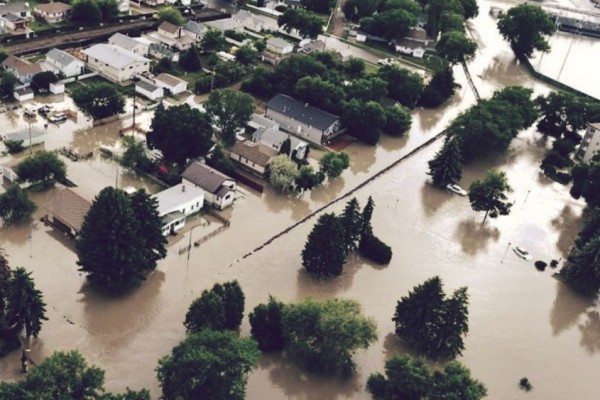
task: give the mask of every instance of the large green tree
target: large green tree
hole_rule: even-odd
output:
[[[41,184],[45,186],[56,181],[64,181],[66,178],[66,167],[63,161],[59,158],[55,152],[45,151],[40,151],[19,163],[16,168],[16,172],[21,182],[28,182],[32,184]]]
[[[422,400],[427,394],[431,386],[431,374],[423,359],[412,360],[409,356],[403,355],[401,356],[395,355],[386,361],[385,366],[385,375],[378,373],[370,375],[367,381],[367,389],[372,395],[375,400]]]
[[[72,93],[72,98],[75,103],[85,114],[90,116],[94,119],[102,119],[124,112],[125,101],[123,97],[117,90],[114,85],[106,83],[95,83],[89,85],[78,87]]]
[[[0,97],[10,97],[12,98],[15,86],[20,83],[18,79],[12,72],[5,72],[0,73]]]
[[[390,40],[401,38],[408,32],[410,28],[416,26],[418,21],[416,15],[404,9],[390,9],[378,13],[370,17],[365,17],[360,20],[361,29],[370,34]]]
[[[600,289],[600,236],[597,236],[586,244],[580,249],[575,249],[570,255],[567,263],[560,271],[559,276],[562,280],[576,290],[586,295],[596,295]]]
[[[291,160],[286,154],[281,154],[272,158],[269,164],[269,183],[277,190],[284,192],[292,190],[299,175],[299,172],[297,164]]]
[[[210,291],[204,290],[201,296],[192,303],[188,311],[184,324],[188,333],[197,333],[204,329],[219,330],[237,330],[242,322],[245,302],[245,297],[241,288],[237,281],[232,281],[222,284],[215,284]]]
[[[44,71],[34,75],[32,78],[31,85],[37,92],[47,93],[49,89],[49,85],[58,81],[58,77],[51,71]]]
[[[342,110],[342,102],[344,101],[345,97],[344,91],[336,84],[319,77],[306,76],[297,81],[295,86],[294,95],[299,99],[314,106],[335,114],[339,114]]]
[[[432,386],[428,394],[427,400],[479,400],[485,398],[487,394],[487,389],[481,382],[471,377],[470,371],[458,362],[451,362],[445,366],[443,370],[435,371],[432,377]]]
[[[397,104],[393,106],[385,109],[385,117],[386,121],[383,127],[383,132],[389,135],[396,136],[403,136],[410,128],[412,124],[412,116],[409,109],[403,106]]]
[[[254,103],[253,99],[250,95],[230,89],[222,89],[211,92],[207,101],[204,105],[208,115],[212,118],[213,123],[217,126],[220,132],[223,143],[227,146],[231,146],[235,144],[237,131],[244,127],[249,120],[254,110]]]
[[[147,139],[149,147],[159,149],[166,159],[183,165],[187,159],[196,157],[206,155],[212,146],[211,136],[213,131],[210,118],[207,114],[192,108],[187,104],[176,106],[172,106],[166,109],[161,104],[157,107],[152,121],[151,130],[147,135]]]
[[[360,211],[360,207],[357,199],[354,197],[348,201],[340,217],[340,221],[343,227],[344,233],[344,240],[346,244],[346,248],[347,253],[356,250],[357,247],[360,240],[363,228],[363,217]]]
[[[102,13],[96,1],[92,0],[78,0],[74,2],[71,10],[70,17],[71,21],[72,21],[86,25],[91,25],[100,23],[102,20]]]
[[[202,66],[199,53],[197,48],[194,44],[191,47],[182,53],[179,59],[179,65],[186,71],[191,72],[195,72],[201,70]]]
[[[386,111],[379,103],[374,101],[362,102],[356,99],[352,99],[344,105],[344,113],[342,117],[342,123],[347,129],[347,133],[353,136],[367,144],[374,145],[378,142],[382,131],[385,127],[387,122],[386,117]]]
[[[592,159],[589,164],[580,164],[574,167],[572,171],[573,184],[570,190],[570,195],[576,199],[583,197],[589,207],[600,207],[600,190],[597,189],[600,187],[600,155],[596,154]]]
[[[468,333],[468,297],[466,287],[457,289],[450,298],[446,298],[440,278],[434,277],[417,286],[397,303],[396,309],[393,319],[396,325],[396,334],[405,342],[414,349],[432,359],[451,359],[461,354],[464,349],[463,337]]]
[[[116,0],[97,0],[97,4],[100,10],[102,16],[102,20],[106,22],[111,22],[117,17],[119,13],[118,4]]]
[[[553,34],[556,30],[556,26],[548,14],[539,6],[524,3],[511,8],[505,13],[501,13],[498,18],[498,29],[502,35],[510,44],[517,56],[523,56],[530,57],[535,49],[544,52],[551,50],[547,38]]]
[[[467,37],[464,32],[458,31],[450,31],[441,35],[439,40],[436,45],[436,49],[439,55],[447,60],[451,65],[469,61],[473,59],[477,46],[475,42]]]
[[[431,177],[433,185],[439,188],[444,188],[451,183],[456,183],[460,181],[462,177],[462,173],[463,161],[460,148],[459,139],[455,137],[447,137],[441,150],[437,152],[434,158],[428,162],[429,170],[427,174]]]
[[[355,371],[356,366],[352,358],[355,352],[360,349],[366,349],[369,345],[377,340],[376,325],[372,319],[363,316],[358,302],[350,300],[342,300],[336,299],[317,302],[310,298],[300,303],[287,305],[283,317],[283,329],[287,351],[305,368],[311,371],[345,375],[349,375]]]
[[[27,272],[23,267],[19,267],[11,272],[6,291],[6,313],[5,320],[8,326],[17,332],[24,328],[26,336],[28,339],[32,336],[37,337],[41,329],[43,322],[48,319],[45,315],[46,307],[41,291],[36,289],[30,272]]]
[[[251,334],[258,344],[258,348],[264,352],[284,350],[285,344],[285,340],[283,336],[282,318],[284,310],[284,304],[278,301],[274,297],[270,296],[267,304],[258,304],[249,315],[249,320],[251,327]]]
[[[439,106],[453,95],[455,91],[455,83],[452,68],[447,67],[436,71],[432,78],[424,89],[419,100],[420,105],[431,108]]]
[[[92,285],[108,292],[120,294],[140,285],[148,273],[156,268],[157,261],[166,255],[164,239],[157,238],[161,231],[162,225],[156,209],[156,201],[151,199],[143,192],[139,192],[130,199],[121,190],[107,187],[98,194],[84,220],[76,245],[79,259],[77,263],[82,271],[88,274],[87,278]],[[146,220],[139,220],[140,216]]]
[[[485,215],[482,224],[489,215],[492,219],[502,215],[508,215],[513,204],[508,202],[506,194],[512,191],[508,183],[505,172],[490,170],[486,175],[483,180],[477,180],[473,182],[469,188],[468,195],[471,206],[474,211],[485,211]]]
[[[0,219],[2,219],[4,224],[8,225],[21,223],[28,219],[38,207],[29,198],[26,192],[22,190],[19,186],[13,186],[4,193],[0,195]]]
[[[372,75],[367,77],[353,80],[350,84],[345,87],[346,95],[348,99],[357,99],[364,102],[371,101],[380,101],[383,97],[387,95],[387,82],[376,76]]]
[[[423,80],[420,75],[405,69],[394,66],[387,65],[380,68],[377,72],[377,76],[387,82],[388,96],[393,99],[399,102],[403,105],[409,108],[413,108],[420,97],[424,87]]]
[[[581,250],[584,246],[597,237],[600,237],[600,208],[592,208],[587,215],[585,219],[585,225],[578,234],[577,238],[575,240],[575,244],[577,249]]]
[[[580,139],[580,131],[586,128],[588,122],[593,121],[600,120],[600,102],[589,98],[562,91],[554,91],[545,96],[539,96],[535,101],[539,105],[542,117],[537,125],[538,129],[543,133],[560,138],[565,138],[578,143]]]
[[[157,375],[162,389],[163,399],[168,400],[194,400],[201,399],[224,400],[243,400],[245,396],[245,388],[248,374],[258,360],[260,353],[254,340],[238,337],[235,333],[227,331],[219,332],[207,330],[189,335],[186,339],[174,348],[171,354],[160,359],[157,369]]]
[[[307,38],[309,37],[315,39],[323,32],[323,20],[317,15],[312,12],[299,8],[287,8],[284,13],[279,16],[277,20],[278,26],[282,27],[289,33],[294,29],[298,30],[300,36]]]
[[[320,167],[320,171],[329,179],[333,179],[340,176],[344,170],[349,167],[349,156],[347,152],[342,151],[340,152],[330,152],[324,155],[319,162]]]
[[[161,21],[168,22],[172,24],[177,26],[181,26],[185,23],[185,19],[183,17],[181,13],[178,9],[171,7],[163,7],[159,12],[159,20]]]
[[[338,218],[333,213],[321,215],[309,235],[302,253],[302,264],[310,274],[321,276],[337,276],[341,275],[345,261],[347,246],[344,240],[345,236],[344,229]]]

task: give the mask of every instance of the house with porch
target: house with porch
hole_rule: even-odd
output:
[[[180,51],[188,49],[195,43],[196,39],[185,33],[183,28],[165,21],[159,25],[157,31],[145,35],[144,37],[153,42],[162,44],[170,48],[176,49]]]
[[[179,184],[164,190],[152,196],[158,202],[158,213],[162,220],[163,225],[162,228],[163,235],[173,234],[185,226],[186,217],[200,211],[204,204],[204,190],[196,186],[183,183]]]
[[[0,17],[6,30],[14,32],[17,31],[25,30],[30,22],[33,20],[29,6],[29,3],[25,2],[7,2],[0,4]]]
[[[64,21],[68,19],[71,11],[71,5],[60,2],[51,2],[49,3],[37,4],[34,9],[34,15],[38,18],[43,20],[48,23],[56,23]]]
[[[44,221],[51,224],[55,229],[72,238],[78,236],[85,218],[91,206],[90,202],[69,188],[53,190],[46,208],[48,212],[44,217]]]
[[[204,199],[206,203],[221,210],[229,206],[233,203],[235,197],[236,181],[232,178],[203,163],[194,160],[185,170],[182,175],[182,184],[193,186],[204,190]]]
[[[243,169],[248,171],[264,179],[268,171],[269,164],[272,158],[278,155],[278,151],[259,142],[245,141],[238,141],[230,150],[230,158],[239,166]]]
[[[2,67],[5,71],[12,72],[22,84],[29,85],[34,75],[43,71],[41,64],[35,63],[31,63],[30,61],[17,57],[13,55],[9,55],[2,63]]]
[[[57,74],[61,74],[68,78],[71,77],[81,75],[84,71],[85,67],[85,63],[79,59],[64,51],[59,49],[51,49],[46,55],[44,63],[44,69],[49,70]]]

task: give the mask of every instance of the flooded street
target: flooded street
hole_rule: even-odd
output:
[[[509,196],[515,203],[510,215],[481,224],[483,214],[473,212],[467,199],[436,190],[426,183],[427,162],[443,144],[440,139],[354,193],[363,207],[369,195],[376,201],[372,224],[376,235],[394,248],[391,265],[381,267],[351,255],[341,277],[319,283],[303,272],[300,253],[316,217],[244,259],[244,255],[315,210],[347,192],[440,132],[456,115],[476,102],[461,69],[455,68],[456,78],[462,89],[441,109],[415,111],[412,128],[405,138],[383,137],[377,148],[354,143],[346,149],[351,155],[351,167],[340,177],[300,197],[284,196],[267,190],[261,196],[247,189],[226,213],[232,226],[193,250],[189,261],[177,251],[184,244],[174,243],[157,270],[142,287],[122,298],[107,298],[89,290],[77,270],[73,243],[39,223],[24,227],[0,229],[0,241],[13,267],[23,266],[32,271],[37,287],[44,293],[49,317],[38,339],[31,342],[33,360],[40,360],[57,350],[78,349],[89,361],[106,370],[106,388],[112,391],[149,388],[154,399],[161,393],[154,372],[158,359],[167,354],[185,335],[183,320],[191,301],[216,282],[238,279],[246,295],[246,314],[272,294],[285,303],[310,297],[321,299],[336,297],[359,300],[365,315],[377,320],[379,340],[367,350],[357,354],[358,374],[348,381],[305,374],[288,361],[277,356],[263,357],[249,379],[246,398],[253,400],[289,398],[299,400],[370,399],[364,385],[370,373],[382,371],[387,357],[405,351],[396,339],[392,318],[396,302],[414,286],[435,275],[440,275],[448,292],[467,285],[470,298],[469,333],[461,360],[489,389],[489,399],[597,399],[597,372],[600,368],[600,322],[598,306],[577,296],[552,277],[554,270],[537,271],[532,263],[518,259],[509,246],[520,245],[528,249],[536,260],[564,259],[580,226],[580,217],[584,204],[569,197],[568,188],[552,182],[539,173],[539,164],[549,144],[534,128],[520,134],[506,154],[466,167],[461,186],[466,187],[490,168],[505,170],[514,192]],[[488,12],[491,3],[480,1],[480,15],[468,25],[479,46],[477,57],[468,67],[482,97],[488,97],[495,89],[510,85],[523,85],[542,95],[551,88],[532,79],[516,62],[508,45],[502,41]],[[116,163],[95,156],[93,160],[68,164],[70,177],[78,186],[77,191],[89,199],[105,185],[137,185],[155,192],[158,188],[122,171]],[[101,144],[111,145],[117,142],[120,122],[88,130],[71,122],[59,127],[49,126],[47,149],[67,145],[84,153]],[[20,354],[13,353],[0,362],[0,379],[12,380],[20,377]],[[518,380],[526,375],[535,389],[526,395],[518,389]],[[327,208],[327,212],[341,212],[346,200]],[[241,334],[248,337],[250,329],[245,317]],[[47,192],[31,196],[42,205]],[[149,113],[139,116],[147,127]]]

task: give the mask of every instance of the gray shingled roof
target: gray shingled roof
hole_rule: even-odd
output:
[[[0,15],[3,16],[12,13],[20,14],[19,13],[28,11],[29,7],[23,2],[19,2],[17,3],[9,3],[2,5],[0,5]]]
[[[130,37],[118,32],[113,35],[109,38],[109,43],[116,45],[129,51],[133,51],[141,43]]]
[[[130,65],[137,62],[149,62],[150,60],[115,45],[105,44],[96,44],[82,51],[83,53],[102,62],[119,69]]]
[[[203,33],[207,28],[203,25],[195,21],[191,20],[190,20],[184,25],[184,29],[195,34],[199,35]]]
[[[293,45],[293,43],[287,41],[281,38],[275,37],[273,37],[269,39],[268,38],[267,45],[271,45],[280,49],[282,49],[290,45],[294,46]]]
[[[64,67],[66,67],[73,62],[79,61],[77,58],[62,50],[56,48],[51,50],[47,53],[46,58],[49,58],[55,61]]]
[[[188,166],[182,175],[183,178],[193,183],[208,192],[214,194],[218,191],[226,180],[233,180],[233,179],[222,173],[200,162],[194,162]]]
[[[45,135],[45,131],[42,130],[36,127],[31,127],[31,132],[29,132],[29,129],[23,129],[10,133],[6,134],[6,141],[24,141],[29,139],[30,135],[32,139],[41,136]]]
[[[304,103],[287,95],[281,94],[277,94],[266,104],[267,108],[282,114],[306,124],[321,130],[324,130],[328,128],[340,118],[340,117]]]
[[[149,82],[142,80],[138,81],[135,85],[149,92],[153,92],[160,88]]]

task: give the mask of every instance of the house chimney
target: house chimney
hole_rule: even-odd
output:
[[[182,185],[182,192],[185,192],[186,190],[186,189],[185,185]]]

